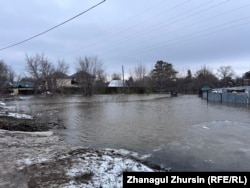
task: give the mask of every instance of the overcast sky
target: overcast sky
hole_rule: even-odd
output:
[[[51,62],[56,63],[58,59],[64,59],[66,63],[70,65],[70,74],[75,72],[77,57],[96,56],[102,61],[108,74],[121,73],[123,64],[126,75],[134,72],[134,67],[140,63],[145,64],[150,71],[158,59],[172,63],[176,70],[183,73],[190,69],[193,73],[205,65],[212,68],[214,72],[221,66],[231,66],[239,76],[250,70],[250,0],[146,0],[107,0],[95,8],[57,28],[38,37],[19,45],[9,48],[0,51],[0,59],[13,68],[17,75],[24,74],[26,65],[25,54],[32,56],[43,53]],[[36,35],[69,19],[102,1],[90,0],[10,0],[0,0],[1,13],[0,20],[0,45],[1,49]]]

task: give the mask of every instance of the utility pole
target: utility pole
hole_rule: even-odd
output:
[[[122,71],[123,83],[123,94],[124,92],[124,68],[122,64]]]

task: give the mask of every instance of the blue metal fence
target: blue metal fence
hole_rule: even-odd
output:
[[[250,97],[250,90],[246,90],[245,92],[233,93],[228,93],[224,90],[223,92],[219,93],[207,92],[203,92],[202,97],[207,100],[210,101],[224,102],[229,103],[234,103],[249,104],[250,102],[249,95]]]

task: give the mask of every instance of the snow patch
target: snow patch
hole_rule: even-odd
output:
[[[12,117],[26,119],[33,119],[33,117],[29,115],[25,114],[15,113],[9,112],[7,115],[7,116]]]
[[[25,114],[10,112],[0,112],[0,114],[1,116],[12,117],[20,119],[33,119],[33,117],[29,115]]]
[[[0,177],[5,175],[6,179],[0,185],[7,185],[12,184],[16,187],[25,187],[24,185],[31,181],[41,187],[45,187],[49,184],[53,187],[77,188],[86,187],[122,187],[123,176],[123,172],[129,171],[138,172],[151,172],[158,171],[145,164],[141,158],[147,157],[147,155],[141,157],[138,153],[122,149],[118,150],[108,149],[97,149],[71,146],[60,140],[58,136],[53,135],[53,132],[23,132],[0,130],[0,170]],[[17,180],[14,177],[18,175],[22,177]],[[53,182],[50,182],[53,174]],[[18,173],[21,169],[22,173]]]
[[[114,150],[111,153],[110,150],[104,150],[103,154],[99,155],[92,154],[86,153],[81,154],[80,159],[81,157],[80,164],[75,164],[68,170],[66,174],[72,178],[86,174],[92,176],[90,181],[88,183],[79,185],[77,182],[71,181],[63,187],[70,187],[74,188],[79,186],[88,187],[88,186],[93,187],[118,187],[122,187],[122,175],[124,171],[143,172],[153,172],[154,170],[145,165],[127,157],[122,155],[115,155],[118,153],[127,153],[124,155],[130,154],[130,152],[125,150]]]
[[[20,168],[17,169],[21,170],[25,168],[27,166],[29,166],[33,164],[38,164],[48,161],[48,159],[46,158],[38,157],[36,158],[24,158],[16,161],[16,165]]]

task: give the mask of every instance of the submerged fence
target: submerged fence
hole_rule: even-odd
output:
[[[250,98],[249,100],[250,94],[250,90],[246,90],[245,92],[234,93],[230,93],[223,91],[225,92],[218,93],[208,92],[210,91],[203,92],[202,97],[207,100],[210,101],[224,102],[229,103],[234,103],[249,104],[250,102]]]

